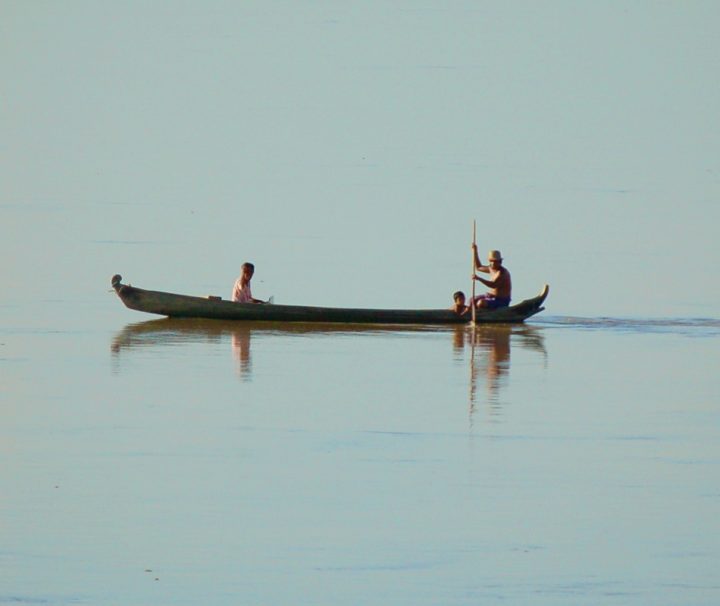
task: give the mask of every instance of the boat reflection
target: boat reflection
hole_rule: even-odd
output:
[[[486,399],[491,412],[497,412],[500,407],[500,396],[509,379],[511,360],[511,342],[525,349],[538,352],[547,358],[542,330],[521,323],[521,325],[482,325],[455,331],[454,350],[456,359],[465,359],[466,350],[469,350],[470,368],[469,407],[470,415],[474,414],[479,399],[477,385],[479,376],[484,375]]]
[[[213,320],[164,318],[126,325],[112,340],[111,350],[118,359],[123,350],[137,349],[178,344],[207,343],[220,344],[230,342],[238,376],[243,381],[250,381],[253,375],[251,344],[253,337],[306,335],[315,337],[326,335],[342,336],[416,332],[448,334],[452,340],[454,358],[458,363],[470,363],[469,398],[470,414],[474,412],[479,398],[477,384],[480,376],[484,377],[486,399],[492,411],[500,408],[500,396],[508,381],[511,362],[511,347],[516,346],[526,350],[536,351],[546,356],[542,329],[523,324],[517,325],[490,325],[445,327],[299,323],[239,322]]]
[[[144,348],[161,345],[204,343],[220,343],[229,337],[238,375],[243,380],[250,380],[252,376],[251,340],[253,334],[264,337],[273,335],[290,336],[296,335],[321,336],[325,335],[384,334],[392,332],[448,332],[448,327],[422,326],[365,325],[351,324],[264,322],[240,322],[200,319],[179,319],[165,318],[129,324],[114,336],[110,349],[116,357],[124,350]]]

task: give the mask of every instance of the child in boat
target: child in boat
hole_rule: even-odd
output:
[[[459,315],[462,315],[468,312],[469,308],[466,304],[466,298],[465,294],[461,291],[456,291],[453,295],[454,304],[450,309]]]
[[[232,294],[232,301],[242,303],[256,303],[260,304],[265,302],[261,300],[253,298],[251,290],[251,280],[254,274],[255,269],[253,263],[245,262],[241,268],[241,275],[235,282]]]

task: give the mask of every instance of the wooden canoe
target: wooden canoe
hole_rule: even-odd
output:
[[[239,303],[217,297],[201,297],[146,290],[121,283],[122,276],[114,275],[111,284],[126,307],[134,310],[176,318],[197,318],[245,321],[382,324],[465,324],[471,321],[470,314],[458,315],[450,309],[429,309],[419,310],[340,308],[291,305]],[[543,310],[542,305],[548,294],[550,288],[546,284],[539,295],[508,307],[495,310],[477,310],[475,323],[519,323]]]

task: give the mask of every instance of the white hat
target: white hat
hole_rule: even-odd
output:
[[[500,251],[498,250],[490,250],[488,254],[488,260],[491,261],[495,260],[500,261],[502,261],[502,256]]]

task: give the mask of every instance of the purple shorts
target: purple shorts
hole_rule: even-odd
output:
[[[496,309],[510,306],[511,299],[508,297],[497,297],[490,295],[485,295],[480,295],[475,297],[476,306],[478,301],[484,301],[483,308],[488,309]]]

